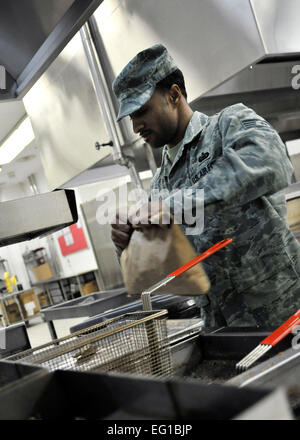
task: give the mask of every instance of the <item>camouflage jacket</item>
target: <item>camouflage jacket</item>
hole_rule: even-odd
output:
[[[204,225],[202,233],[195,235],[187,235],[198,255],[224,238],[232,237],[233,242],[203,262],[204,267],[211,281],[211,289],[208,296],[204,295],[197,298],[207,325],[250,326],[279,325],[300,307],[299,293],[300,283],[300,246],[289,229],[286,218],[285,196],[282,190],[291,183],[293,168],[287,155],[285,146],[276,131],[262,118],[249,108],[240,103],[226,108],[217,114],[209,116],[199,112],[194,113],[186,130],[183,143],[173,163],[169,159],[166,146],[164,147],[161,166],[151,181],[151,192],[164,189],[170,191],[187,188],[204,189]],[[186,225],[182,224],[182,229],[186,233]]]

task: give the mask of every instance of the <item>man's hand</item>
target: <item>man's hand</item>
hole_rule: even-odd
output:
[[[122,216],[119,212],[116,215],[116,223],[111,225],[112,226],[111,233],[111,238],[115,245],[122,249],[123,251],[127,246],[128,244],[133,231],[133,227],[129,222],[128,220],[126,224],[124,224],[125,222],[124,217],[122,220]]]
[[[162,227],[168,227],[171,222],[171,216],[168,208],[161,199],[156,201],[148,202],[144,204],[137,210],[129,214],[129,220],[132,225],[137,229],[143,230],[147,229],[151,226],[156,225]]]

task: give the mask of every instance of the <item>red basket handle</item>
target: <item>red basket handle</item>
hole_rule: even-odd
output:
[[[227,245],[232,242],[232,238],[228,238],[228,239],[221,240],[223,241],[217,243],[200,255],[196,257],[184,265],[174,271],[167,276],[170,277],[174,276],[176,277],[180,275],[189,269],[205,259],[211,255]]]

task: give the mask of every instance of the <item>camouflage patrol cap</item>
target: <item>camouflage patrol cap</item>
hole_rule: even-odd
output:
[[[139,53],[129,62],[118,76],[113,83],[113,90],[120,103],[120,107],[117,121],[118,121],[136,111],[144,105],[151,97],[156,87],[157,83],[173,72],[178,68],[175,64],[172,58],[165,47],[161,44],[157,44]]]

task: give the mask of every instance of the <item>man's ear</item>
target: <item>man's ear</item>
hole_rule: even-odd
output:
[[[177,84],[173,84],[169,90],[171,103],[174,105],[178,105],[179,102],[181,98],[182,94],[180,88]]]

